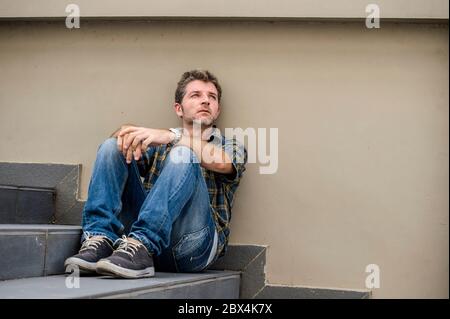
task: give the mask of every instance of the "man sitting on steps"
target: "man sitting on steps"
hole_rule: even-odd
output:
[[[229,235],[229,225],[234,196],[245,168],[247,153],[243,145],[234,138],[224,138],[214,124],[220,113],[221,88],[216,77],[207,71],[195,70],[183,74],[175,92],[174,110],[182,122],[182,127],[175,129],[156,129],[124,125],[99,147],[82,216],[82,245],[79,253],[65,260],[66,271],[78,266],[82,274],[87,272],[111,275],[124,278],[154,277],[155,267],[160,271],[179,272],[196,272],[204,270],[225,253]]]

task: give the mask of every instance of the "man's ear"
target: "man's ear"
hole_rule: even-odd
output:
[[[174,103],[174,107],[173,105],[176,114],[177,114],[178,117],[182,118],[183,116],[183,109],[181,104],[179,103]]]

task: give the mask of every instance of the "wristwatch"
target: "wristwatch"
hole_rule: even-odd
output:
[[[170,128],[169,130],[175,134],[175,138],[170,142],[172,145],[176,145],[181,139],[182,138],[182,134],[180,130],[175,128]]]

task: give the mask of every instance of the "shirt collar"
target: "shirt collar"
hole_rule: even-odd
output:
[[[222,135],[220,131],[221,130],[217,128],[216,125],[213,125],[213,128],[208,140],[208,142],[210,142],[217,138],[218,139],[221,141]]]
[[[222,135],[219,128],[216,127],[216,125],[213,125],[213,129],[211,130],[211,134],[209,135],[208,142],[212,142],[213,141],[217,138],[220,142],[222,138]],[[180,130],[178,131],[183,132],[183,128],[182,127],[178,127],[177,130]]]

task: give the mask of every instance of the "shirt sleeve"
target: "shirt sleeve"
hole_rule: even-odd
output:
[[[225,142],[222,147],[224,152],[226,153],[231,160],[234,169],[231,174],[220,174],[224,182],[229,183],[238,184],[245,170],[245,166],[247,162],[247,151],[244,146],[244,145],[234,138],[232,139],[225,139]]]

